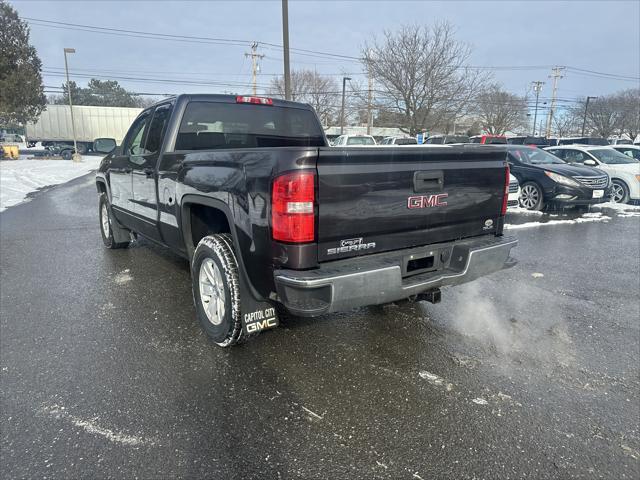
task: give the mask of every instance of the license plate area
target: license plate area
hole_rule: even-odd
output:
[[[442,257],[445,256],[448,258],[447,254],[442,255],[443,251],[433,249],[435,250],[426,250],[423,252],[416,253],[403,257],[402,270],[402,276],[407,277],[420,274],[422,273],[435,271],[442,268]]]
[[[602,198],[604,195],[604,190],[593,190],[593,198]]]

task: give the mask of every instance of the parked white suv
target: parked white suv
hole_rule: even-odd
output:
[[[640,162],[618,151],[611,147],[605,146],[567,145],[546,148],[544,149],[568,163],[582,164],[599,168],[607,172],[612,181],[611,200],[617,203],[627,203],[631,200],[640,200]]]
[[[417,145],[417,141],[415,137],[401,136],[393,136],[389,137],[385,137],[380,144],[383,145]]]
[[[508,192],[508,204],[507,202],[508,207],[519,207],[519,200],[521,193],[520,185],[517,179],[514,175],[510,174],[510,178]]]
[[[373,146],[377,144],[373,136],[367,135],[341,135],[333,141],[333,146]]]

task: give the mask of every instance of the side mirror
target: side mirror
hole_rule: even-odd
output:
[[[108,154],[116,148],[116,143],[115,139],[111,138],[99,138],[94,141],[93,146],[93,151],[100,153]]]
[[[597,162],[591,159],[588,159],[583,162],[583,164],[586,166],[596,167],[598,165]]]

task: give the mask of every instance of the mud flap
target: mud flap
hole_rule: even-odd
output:
[[[242,317],[242,323],[243,335],[253,335],[268,329],[276,328],[280,324],[275,307],[269,301],[260,301],[255,299],[248,284],[243,274],[239,271],[240,295],[241,301],[240,310]]]

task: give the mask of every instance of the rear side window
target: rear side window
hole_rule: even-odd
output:
[[[175,146],[175,150],[200,150],[242,148],[282,147],[287,146],[324,146],[324,137],[320,126],[315,116],[310,110],[273,106],[246,104],[202,102],[192,102],[187,105],[181,122]]]
[[[169,117],[170,117],[172,106],[171,104],[167,104],[156,107],[152,120],[150,124],[145,147],[149,153],[153,153],[159,150]]]

